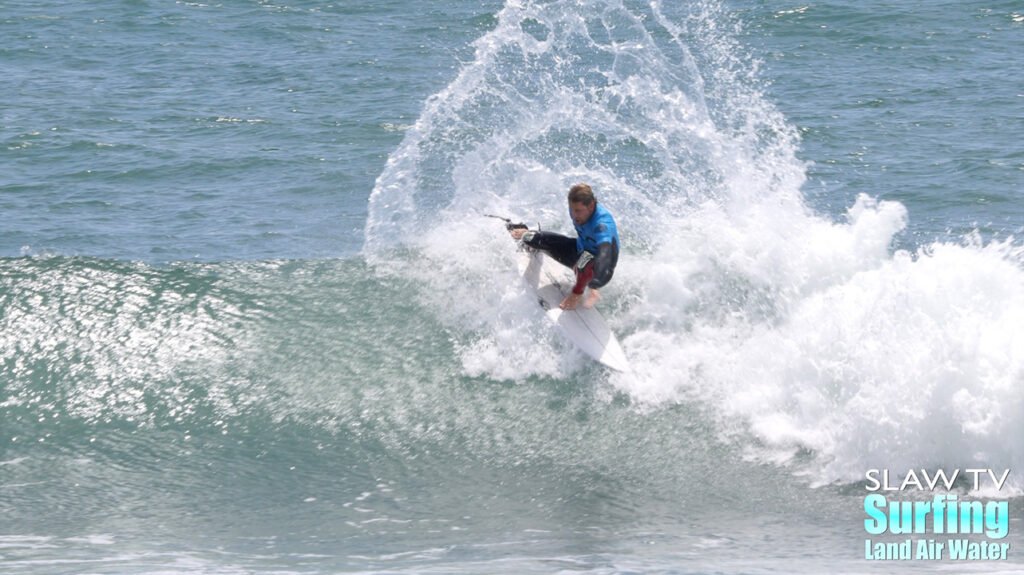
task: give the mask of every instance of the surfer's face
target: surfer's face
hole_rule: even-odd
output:
[[[596,208],[596,203],[592,203],[589,207],[581,202],[570,202],[569,205],[571,216],[575,224],[582,225],[592,216]]]

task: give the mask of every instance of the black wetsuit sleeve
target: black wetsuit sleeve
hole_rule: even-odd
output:
[[[594,277],[587,285],[592,289],[600,288],[607,284],[611,279],[618,259],[618,246],[616,241],[600,243],[597,247],[597,253],[593,265],[594,273]]]

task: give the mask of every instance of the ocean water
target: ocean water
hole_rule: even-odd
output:
[[[0,3],[0,574],[646,573],[1024,573],[1024,113],[1024,5],[1009,1],[818,2],[561,0],[328,2],[302,1]],[[548,324],[515,276],[514,248],[493,213],[568,232],[564,191],[576,181],[589,181],[617,219],[625,247],[600,306],[632,364],[630,373],[612,373],[586,358]],[[909,469],[927,477],[960,469],[952,490],[888,490],[889,501],[926,502],[949,491],[965,502],[1005,503],[1003,538],[973,528],[970,540],[1009,545],[1002,559],[867,559],[865,542],[901,543],[910,535],[866,531],[870,470],[885,470],[899,487]],[[1010,472],[998,487],[985,473],[974,486],[968,468]],[[928,525],[913,541],[957,539]]]

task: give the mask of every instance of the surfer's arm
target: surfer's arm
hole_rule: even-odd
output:
[[[591,267],[591,274],[584,284],[593,289],[601,288],[611,280],[618,257],[618,249],[615,242],[604,242],[597,245],[597,253],[594,257]]]

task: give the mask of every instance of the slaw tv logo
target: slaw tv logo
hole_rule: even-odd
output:
[[[953,491],[958,482],[970,487],[972,492],[1002,492],[1011,470],[978,469],[921,471],[909,470],[895,484],[888,470],[871,469],[866,472],[866,490],[871,493],[864,498],[864,529],[869,536],[864,543],[865,560],[1004,560],[1008,558],[1010,543],[1002,541],[1009,533],[1009,505],[1005,499],[963,498]],[[932,492],[941,491],[929,498],[920,492]]]

